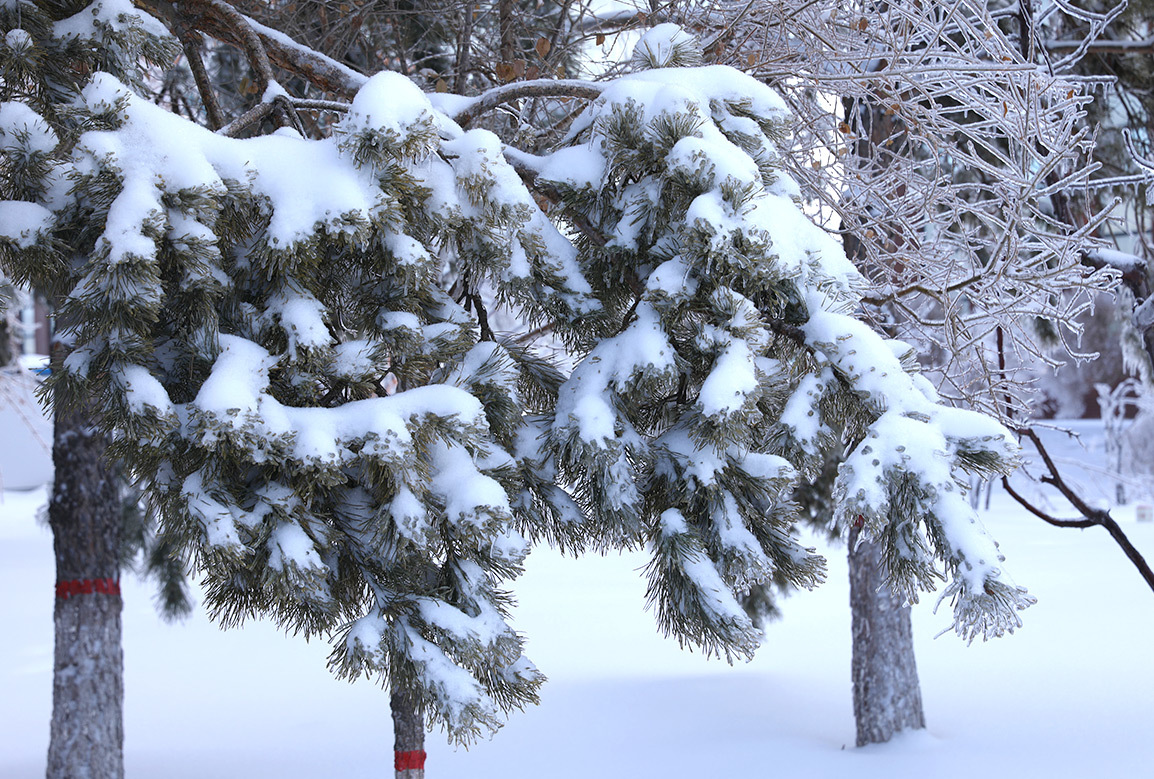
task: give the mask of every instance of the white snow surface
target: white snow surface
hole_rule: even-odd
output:
[[[38,114],[22,102],[2,102],[0,106],[0,151],[23,149],[32,152],[47,153],[52,151],[58,143],[58,137],[49,124]]]
[[[49,229],[53,223],[52,213],[47,209],[37,204],[25,201],[3,200],[0,204],[0,237],[10,241],[20,248],[25,249],[36,243]]]
[[[685,651],[657,635],[644,603],[640,555],[596,556],[574,561],[547,550],[534,551],[516,588],[515,628],[528,636],[528,651],[549,679],[539,706],[515,715],[493,739],[466,750],[449,747],[440,732],[428,735],[428,777],[588,779],[758,779],[769,776],[870,779],[930,776],[940,779],[1126,777],[1147,776],[1154,761],[1154,661],[1154,597],[1103,530],[1054,529],[1027,515],[998,490],[982,519],[1013,561],[1015,574],[1039,599],[1015,635],[968,647],[952,635],[933,640],[950,616],[932,613],[932,597],[914,609],[914,633],[928,728],[880,746],[855,750],[849,674],[850,636],[844,549],[810,537],[830,557],[830,579],[813,593],[801,593],[783,602],[785,620],[771,625],[756,660],[734,667]],[[125,573],[126,765],[132,779],[379,777],[390,774],[392,737],[387,694],[365,681],[350,685],[333,679],[325,668],[328,645],[283,636],[263,621],[222,633],[199,611],[185,623],[165,626],[153,612],[153,586]],[[6,779],[43,777],[51,706],[53,559],[50,533],[34,519],[46,496],[42,490],[3,493],[0,505],[0,585],[4,639],[0,644],[0,774]],[[1097,502],[1113,492],[1111,480],[1101,475],[1102,437],[1097,423],[1086,422],[1087,451],[1051,435],[1061,467]],[[1112,512],[1146,557],[1154,557],[1154,523],[1137,523],[1133,504]],[[362,625],[357,636],[373,644],[383,626]],[[1068,506],[1052,505],[1053,512],[1072,517]]]
[[[392,71],[382,71],[365,82],[356,95],[345,118],[340,125],[342,134],[351,135],[359,131],[372,130],[393,135],[399,139],[404,138],[420,125],[428,122],[439,128],[450,129],[450,123],[434,111],[428,97],[408,78]]]
[[[647,122],[662,113],[676,113],[687,111],[699,117],[707,123],[710,118],[708,101],[715,100],[744,104],[756,115],[785,119],[789,115],[787,106],[779,95],[765,84],[742,72],[726,66],[712,65],[700,67],[661,68],[634,72],[613,80],[590,107],[575,120],[568,133],[568,138],[575,138],[592,124],[596,114],[612,106],[624,107],[633,100],[642,113],[642,121]]]

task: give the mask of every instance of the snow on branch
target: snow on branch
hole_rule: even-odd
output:
[[[1139,272],[1144,272],[1148,264],[1146,260],[1132,254],[1112,249],[1102,248],[1095,248],[1086,251],[1086,257],[1088,261],[1098,266],[1107,266],[1115,269],[1123,274]]]
[[[163,0],[133,0],[169,25],[184,32],[183,38],[187,38],[188,31],[195,31],[244,49],[262,81],[272,75],[264,66],[271,63],[303,77],[323,90],[343,98],[351,98],[366,81],[368,77],[291,38],[240,13],[224,0],[185,0],[179,3],[168,3]]]

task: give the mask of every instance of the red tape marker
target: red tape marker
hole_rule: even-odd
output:
[[[395,770],[398,771],[420,769],[424,769],[426,757],[426,752],[422,751],[397,751],[395,754]]]
[[[56,586],[56,598],[65,599],[76,595],[97,593],[111,595],[120,595],[121,591],[118,579],[105,578],[101,579],[70,580],[58,582]]]

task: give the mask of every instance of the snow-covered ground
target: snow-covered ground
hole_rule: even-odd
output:
[[[1104,531],[1056,529],[1030,518],[997,489],[984,521],[1001,543],[1011,572],[1039,598],[1015,636],[967,647],[950,634],[933,639],[948,621],[945,611],[934,616],[932,596],[916,608],[914,628],[929,730],[877,747],[855,750],[849,679],[850,634],[844,549],[831,548],[829,582],[784,603],[785,619],[771,627],[757,660],[735,667],[691,653],[658,636],[644,606],[639,556],[566,560],[544,549],[532,553],[527,574],[518,583],[517,626],[530,637],[529,656],[550,676],[540,706],[515,716],[493,740],[455,751],[438,732],[428,739],[428,777],[588,779],[803,776],[810,777],[1148,777],[1154,758],[1154,596]],[[130,779],[378,777],[392,776],[392,738],[387,696],[368,681],[349,685],[328,676],[325,644],[283,637],[267,623],[221,633],[201,612],[179,625],[165,625],[154,615],[149,584],[125,577],[126,766]],[[50,534],[34,520],[44,492],[4,492],[0,523],[0,778],[43,777],[51,697],[53,570]],[[1061,443],[1063,462],[1096,499],[1113,492],[1110,480],[1094,468],[1102,460],[1095,425],[1085,423],[1089,451]],[[1136,523],[1132,504],[1113,511],[1138,548],[1154,559],[1154,523]]]

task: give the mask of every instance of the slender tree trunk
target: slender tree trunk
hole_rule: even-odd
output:
[[[390,701],[394,726],[395,772],[396,779],[424,779],[424,766],[426,755],[424,748],[424,740],[425,732],[423,716],[417,703],[405,692],[393,691]]]
[[[857,544],[859,532],[856,528],[851,531],[849,543],[849,565],[853,644],[852,663],[853,697],[858,746],[886,742],[900,730],[925,728],[925,723],[912,639],[911,609],[896,599],[883,582],[879,547],[875,544]]]
[[[498,5],[499,35],[499,56],[502,62],[512,63],[517,53],[517,43],[514,25],[515,5],[514,0],[499,0]]]
[[[53,455],[56,470],[48,520],[53,531],[57,578],[55,609],[55,650],[51,730],[47,768],[47,779],[118,779],[123,776],[123,658],[121,644],[121,599],[119,589],[119,558],[121,519],[115,478],[104,461],[105,439],[93,429],[87,412],[56,407]]]
[[[7,322],[0,316],[0,367],[4,367],[8,365],[15,359],[16,355],[13,345],[13,336]]]
[[[852,677],[857,746],[885,742],[900,730],[925,728],[925,724],[913,645],[910,609],[895,598],[883,581],[880,550],[876,544],[858,544],[859,530],[853,527],[849,539],[849,565],[852,635]],[[875,150],[905,144],[905,133],[898,114],[884,111],[881,106],[867,102],[860,104],[847,99],[843,104],[848,123],[858,122],[859,137],[855,144],[857,156],[871,165],[886,166],[889,159],[885,154],[875,154]],[[846,254],[861,269],[865,259],[865,247],[853,231],[842,235]],[[873,240],[891,240],[900,244],[909,237],[889,231],[883,222],[870,228],[883,235]]]

